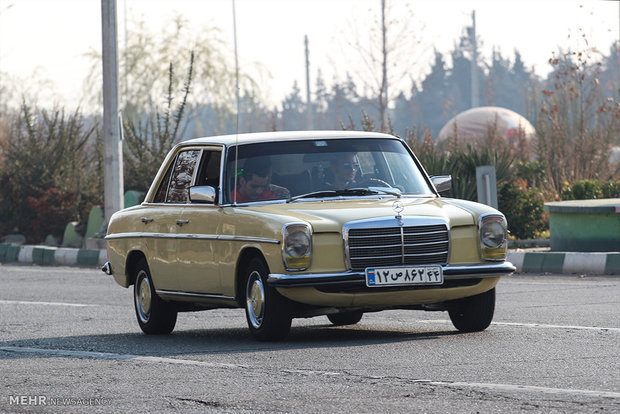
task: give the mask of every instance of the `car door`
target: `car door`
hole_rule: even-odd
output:
[[[215,254],[216,245],[218,239],[222,210],[217,204],[194,203],[190,202],[183,207],[177,255],[178,261],[178,277],[184,292],[217,295],[221,294],[221,286],[219,274],[219,264]],[[212,186],[219,192],[222,150],[217,147],[207,147],[203,149],[199,170],[193,185],[199,186]]]
[[[178,264],[179,238],[182,234],[183,228],[182,214],[183,207],[187,205],[189,197],[189,188],[194,178],[197,163],[200,157],[201,152],[200,148],[187,148],[178,152],[163,178],[155,195],[153,202],[148,204],[148,209],[141,219],[144,224],[144,229],[149,235],[148,261],[154,284],[157,290],[168,290],[175,291],[183,288],[182,280],[179,276]]]

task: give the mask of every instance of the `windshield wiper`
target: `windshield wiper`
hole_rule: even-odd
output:
[[[360,187],[356,187],[352,188],[349,188],[337,191],[338,195],[372,195],[380,193],[374,189],[370,188]]]
[[[290,198],[286,201],[287,203],[292,202],[299,199],[308,198],[327,196],[336,196],[338,195],[337,191],[333,190],[323,190],[321,191],[316,191],[308,193],[295,196]]]
[[[353,191],[357,193],[362,193],[359,195],[372,194],[377,194],[381,193],[396,196],[394,197],[400,198],[402,197],[402,193],[399,189],[395,188],[381,187],[371,187],[365,188],[354,188],[343,190],[344,191]]]
[[[292,197],[287,200],[287,203],[295,201],[299,199],[307,198],[324,197],[350,196],[353,195],[372,195],[381,193],[395,196],[401,199],[402,193],[397,189],[391,189],[380,187],[361,187],[357,188],[352,188],[340,190],[325,190],[312,192]]]

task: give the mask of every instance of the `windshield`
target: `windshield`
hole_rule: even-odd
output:
[[[434,194],[404,144],[399,139],[319,139],[315,140],[268,142],[240,145],[237,152],[235,146],[228,149],[225,184],[228,188],[224,190],[225,203],[239,203],[272,200],[288,200],[316,193],[315,197],[330,197],[346,195],[389,194],[418,195],[430,195]],[[350,189],[371,189],[364,192],[351,192]],[[238,153],[238,162],[234,160]],[[235,195],[235,177],[237,182]]]

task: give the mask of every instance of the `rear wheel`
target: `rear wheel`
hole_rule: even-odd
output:
[[[253,258],[248,263],[244,271],[245,291],[245,305],[246,317],[250,331],[254,338],[261,341],[274,341],[284,339],[290,330],[292,319],[288,301],[275,290],[267,285],[268,268],[265,262],[259,258]]]
[[[490,324],[493,318],[495,305],[495,287],[487,292],[455,301],[455,307],[448,311],[451,320],[456,329],[462,332],[476,332],[485,330]]]
[[[177,312],[172,305],[162,300],[156,293],[151,278],[149,269],[146,260],[142,259],[136,268],[136,278],[134,286],[134,305],[138,322],[143,332],[147,334],[169,334],[173,330],[176,323],[177,316]]]
[[[359,311],[352,311],[350,312],[346,312],[326,315],[331,323],[336,326],[350,325],[357,324],[361,320],[363,316],[363,312]]]

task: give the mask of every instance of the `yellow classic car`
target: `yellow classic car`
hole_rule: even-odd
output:
[[[364,313],[390,309],[409,309],[448,312],[455,328],[464,332],[482,331],[490,325],[495,308],[495,287],[501,277],[512,274],[516,268],[506,260],[507,226],[504,215],[489,206],[467,201],[441,197],[438,193],[450,187],[450,176],[429,177],[404,140],[388,134],[345,131],[300,131],[243,134],[193,139],[177,144],[167,155],[142,204],[115,213],[109,223],[106,238],[108,261],[102,269],[124,287],[134,286],[134,304],[138,323],[146,334],[164,334],[173,331],[178,312],[228,307],[245,309],[250,332],[257,340],[281,340],[290,332],[292,318],[326,315],[335,326],[359,323]]]

